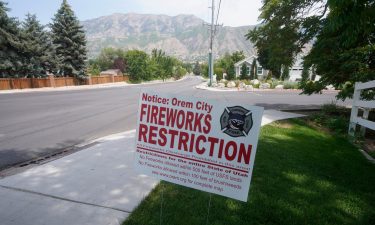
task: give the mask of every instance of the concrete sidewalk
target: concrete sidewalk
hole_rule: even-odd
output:
[[[102,138],[95,141],[95,145],[84,150],[30,169],[22,173],[4,178],[0,180],[0,225],[61,225],[72,224],[83,225],[88,224],[93,225],[120,224],[127,217],[158,182],[156,179],[140,174],[133,169],[133,158],[135,146],[135,130]],[[272,110],[265,110],[262,125],[278,120],[304,116],[298,114],[288,113]]]

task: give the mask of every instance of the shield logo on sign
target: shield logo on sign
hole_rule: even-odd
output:
[[[221,129],[224,133],[232,137],[236,137],[247,136],[253,125],[252,112],[240,106],[232,106],[234,107],[229,107],[225,108],[223,113],[222,114],[220,119]]]

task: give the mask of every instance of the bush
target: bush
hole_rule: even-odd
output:
[[[350,115],[350,110],[342,106],[338,106],[336,103],[332,102],[332,103],[322,105],[321,112],[313,114],[311,117],[314,122],[318,124],[326,127],[337,134],[341,134],[344,135],[347,133],[349,125]]]
[[[299,86],[298,82],[292,82],[288,81],[283,83],[284,87],[284,89],[298,89],[299,87]]]
[[[347,109],[343,106],[339,106],[334,102],[333,102],[326,104],[322,105],[322,112],[327,115],[344,115],[348,114],[348,109]]]

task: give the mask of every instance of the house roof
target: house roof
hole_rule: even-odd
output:
[[[250,64],[252,63],[254,58],[256,59],[258,57],[254,55],[251,56],[246,58],[234,64],[235,67],[241,66],[244,62],[246,62]]]

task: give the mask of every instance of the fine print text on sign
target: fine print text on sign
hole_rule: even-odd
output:
[[[247,201],[248,194],[254,162],[262,116],[263,108],[255,106],[215,101],[198,98],[177,96],[158,93],[142,92],[140,98],[136,138],[135,166],[141,172],[166,181],[232,198],[243,201]]]

